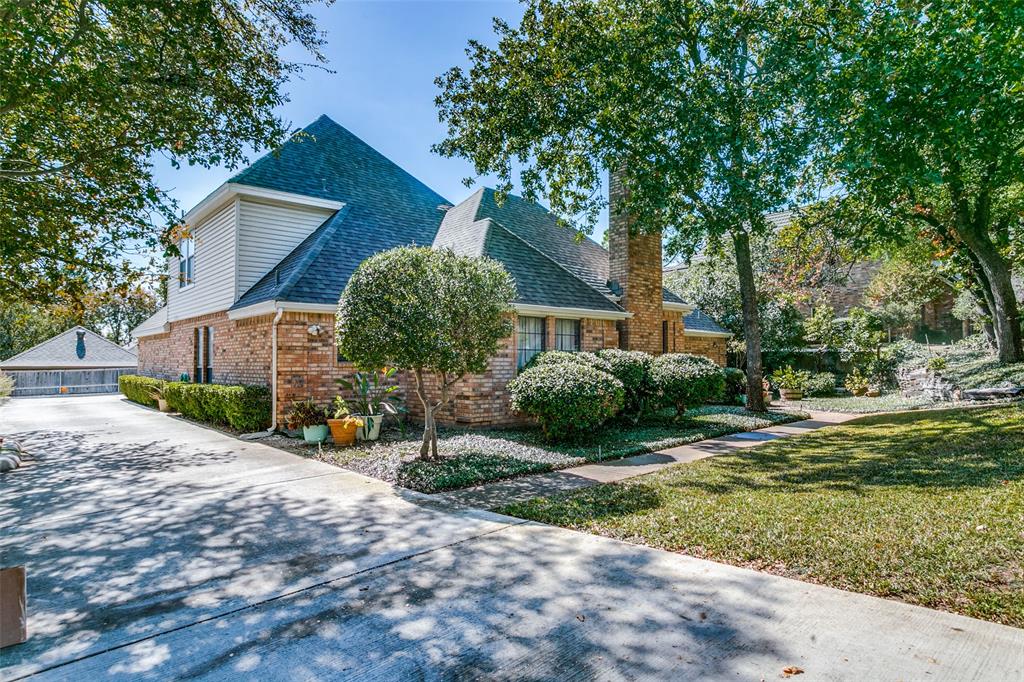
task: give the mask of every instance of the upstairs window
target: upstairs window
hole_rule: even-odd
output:
[[[521,369],[537,354],[544,350],[544,339],[545,335],[544,318],[536,317],[526,317],[520,316],[518,320],[517,337],[517,367]]]
[[[555,350],[575,352],[580,350],[580,321],[571,319],[557,319],[555,327]]]
[[[185,287],[191,285],[194,280],[194,241],[190,238],[180,240],[179,247],[180,254],[179,259],[179,288]]]

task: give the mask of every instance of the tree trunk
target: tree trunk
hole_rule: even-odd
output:
[[[437,458],[437,448],[436,427],[434,415],[434,408],[427,396],[421,369],[415,370],[417,396],[421,401],[424,411],[424,430],[419,455],[420,459],[430,461]]]
[[[986,302],[990,309],[995,335],[998,356],[1001,363],[1013,363],[1022,361],[1019,309],[1012,283],[1009,264],[984,232],[960,225],[959,234],[965,245],[970,249],[972,260],[976,266],[976,277],[983,286]]]
[[[763,396],[763,379],[760,324],[759,319],[756,288],[751,258],[749,234],[744,230],[739,230],[733,233],[736,262],[742,301],[743,323],[746,351],[747,401],[747,409],[756,412],[766,412]]]

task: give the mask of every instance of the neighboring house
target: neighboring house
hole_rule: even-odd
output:
[[[12,376],[15,381],[14,396],[116,392],[118,375],[137,371],[137,354],[133,351],[124,349],[108,339],[81,326],[76,326],[0,363],[0,370]]]
[[[142,374],[175,379],[184,373],[198,382],[270,384],[278,420],[293,400],[310,397],[326,404],[337,392],[336,379],[351,374],[353,366],[338,356],[333,332],[337,302],[353,270],[370,255],[399,245],[431,245],[468,255],[485,255],[502,262],[516,280],[515,328],[484,374],[467,378],[457,386],[445,421],[471,425],[492,425],[512,422],[505,385],[533,354],[546,349],[585,350],[620,347],[652,352],[697,352],[724,363],[727,332],[662,287],[661,239],[628,236],[625,218],[613,217],[609,230],[612,254],[590,239],[579,240],[542,207],[512,195],[499,207],[492,190],[480,189],[455,207],[341,126],[323,116],[305,129],[306,136],[290,141],[223,184],[185,216],[190,236],[179,245],[182,256],[169,262],[168,304],[136,329]]]

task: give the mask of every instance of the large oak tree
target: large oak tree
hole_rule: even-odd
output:
[[[935,3],[925,0],[864,0],[835,4],[823,17],[821,33],[829,48],[829,62],[814,61],[815,77],[804,81],[823,130],[823,167],[844,190],[843,199],[833,202],[844,220],[858,222],[883,239],[913,223],[968,272],[982,309],[990,316],[1000,360],[1010,362],[1022,360],[1019,308],[1011,281],[1011,268],[1024,223],[1024,4],[1019,0],[981,1],[957,0]]]
[[[806,157],[811,134],[798,99],[799,55],[814,38],[799,3],[782,0],[530,0],[518,28],[496,20],[497,47],[470,42],[470,70],[454,68],[437,80],[443,91],[436,102],[449,133],[437,149],[443,154],[470,158],[479,174],[496,173],[504,191],[512,187],[514,163],[525,167],[518,177],[527,197],[544,197],[555,212],[588,230],[602,205],[601,183],[608,169],[624,169],[628,198],[622,208],[633,214],[635,229],[665,234],[669,253],[690,251],[709,241],[725,242],[734,250],[742,295],[750,408],[762,410],[760,328],[750,249],[751,236],[768,231],[763,213],[788,204]]]
[[[5,0],[0,8],[0,302],[19,300],[46,303],[81,298],[91,287],[120,285],[124,292],[137,268],[125,256],[156,246],[176,217],[175,205],[153,181],[151,159],[158,153],[177,163],[235,166],[244,160],[247,149],[273,147],[283,141],[289,127],[274,112],[286,99],[280,87],[301,65],[283,59],[282,47],[294,41],[320,61],[323,40],[303,0]],[[166,237],[163,247],[174,251]]]

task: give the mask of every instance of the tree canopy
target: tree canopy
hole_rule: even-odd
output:
[[[443,154],[471,159],[477,173],[497,173],[504,191],[512,186],[514,164],[525,166],[518,178],[527,197],[544,196],[554,211],[586,230],[604,204],[601,186],[605,171],[623,169],[628,194],[623,206],[634,218],[635,229],[665,234],[670,253],[688,253],[709,240],[733,241],[743,296],[751,406],[760,410],[761,380],[757,296],[750,263],[749,236],[767,230],[762,213],[784,206],[791,199],[813,138],[796,98],[804,55],[813,44],[813,33],[801,15],[803,4],[784,0],[530,0],[518,28],[496,19],[497,45],[494,49],[474,40],[469,47],[470,69],[453,68],[438,79],[440,116],[448,126],[447,137],[436,148]]]
[[[991,313],[1000,359],[1013,362],[1022,358],[1017,302],[1010,280],[1011,261],[1019,250],[1024,205],[1024,37],[1020,24],[1024,5],[1019,0],[930,2],[926,0],[865,1],[837,4],[822,20],[823,33],[827,34],[828,58],[812,65],[815,77],[805,80],[803,89],[820,127],[821,170],[827,172],[826,181],[842,185],[843,200],[833,202],[844,218],[868,227],[877,238],[904,232],[906,224],[916,223],[925,239],[934,239],[961,258],[981,304]]]
[[[424,408],[424,435],[420,455],[425,458],[437,458],[435,412],[449,404],[451,387],[467,374],[484,372],[502,340],[513,332],[508,313],[517,294],[514,280],[499,262],[486,258],[473,258],[424,247],[400,247],[371,256],[355,270],[340,299],[337,321],[338,352],[362,369],[393,367],[409,371],[415,379],[416,392]]]
[[[287,100],[281,85],[302,67],[280,56],[285,44],[296,42],[321,62],[323,39],[302,0],[213,0],[205,3],[186,0],[43,0],[28,2],[14,0],[0,5],[0,214],[0,301],[28,300],[39,303],[79,297],[91,288],[124,285],[139,268],[129,255],[159,246],[174,252],[166,230],[178,220],[175,204],[153,180],[152,158],[159,153],[175,164],[236,166],[244,161],[247,150],[278,146],[285,138],[289,127],[273,110]]]

